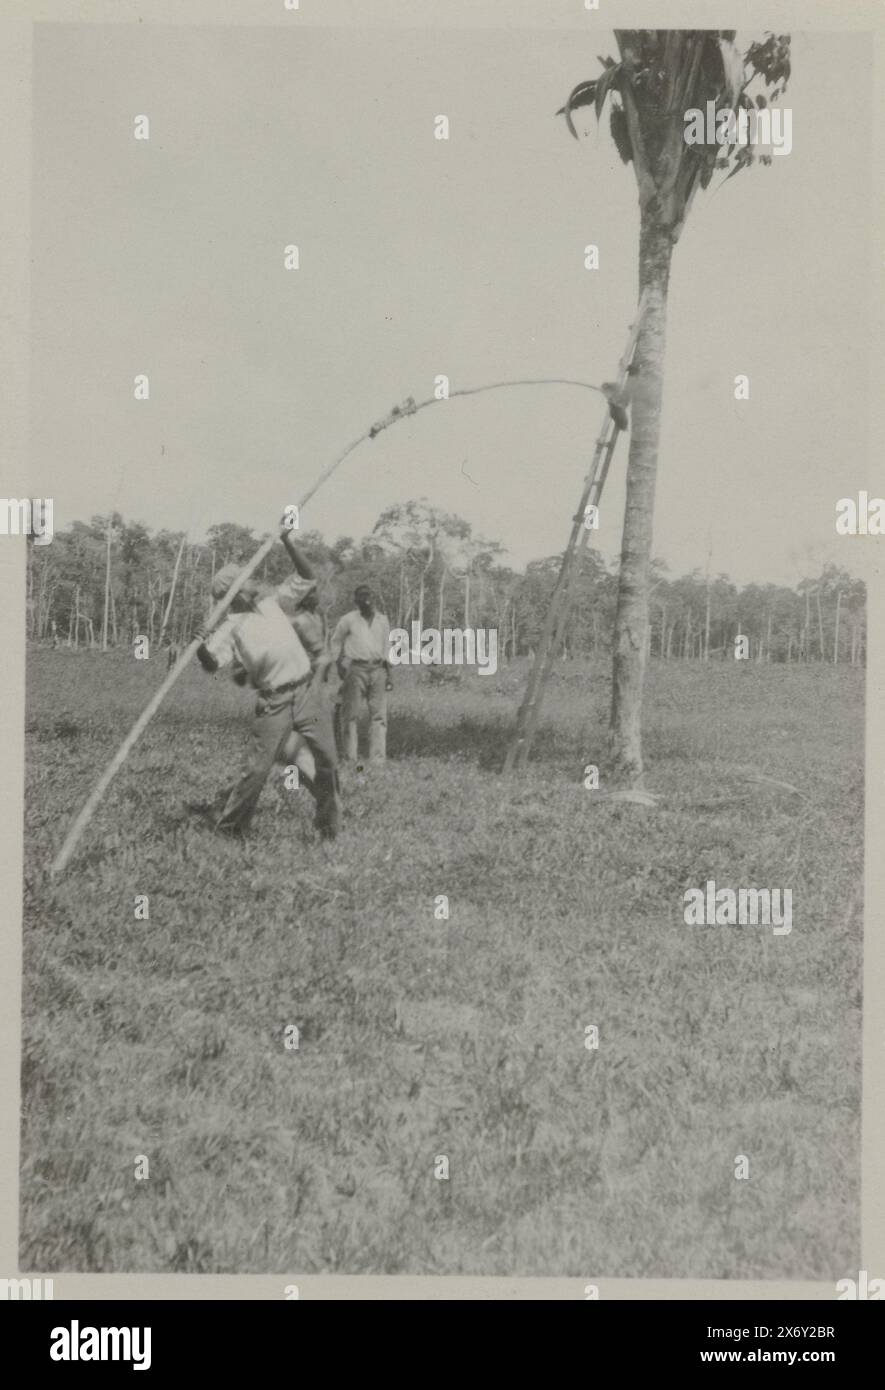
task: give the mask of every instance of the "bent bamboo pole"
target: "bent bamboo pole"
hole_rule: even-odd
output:
[[[191,641],[149,701],[97,782],[69,829],[64,841],[51,866],[51,874],[57,875],[63,872],[111,782],[124,763],[135,744],[194,655],[202,639],[198,637]],[[448,398],[431,397],[416,404],[411,397],[362,434],[325,468],[297,504],[300,511],[340,465],[361,443],[372,438],[398,420],[445,399],[476,394],[497,389],[522,386],[559,385],[574,386],[602,393],[600,387],[578,380],[558,378],[540,378],[498,382],[472,388],[463,388],[450,392]],[[205,625],[209,631],[219,623],[242,585],[255,571],[276,543],[277,537],[273,534],[264,541],[221,600],[212,608]]]

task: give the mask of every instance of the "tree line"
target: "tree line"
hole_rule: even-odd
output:
[[[233,522],[212,526],[201,543],[168,529],[153,531],[116,513],[73,524],[46,546],[27,545],[27,633],[32,641],[74,648],[109,649],[146,636],[152,646],[182,647],[189,641],[211,607],[210,590],[214,571],[230,561],[246,562],[264,538]],[[299,541],[316,571],[321,607],[332,623],[351,606],[356,583],[371,583],[393,627],[495,627],[502,659],[534,652],[561,560],[561,554],[534,560],[520,573],[503,563],[504,546],[475,534],[469,522],[419,499],[385,508],[369,535],[359,540],[344,535],[329,544],[318,531],[302,531]],[[735,585],[727,575],[694,571],[674,578],[661,560],[652,561],[649,591],[648,654],[664,660],[708,660],[732,655],[736,636],[746,636],[752,660],[863,665],[866,652],[866,595],[864,583],[833,563],[791,588],[774,584]],[[581,551],[573,585],[574,600],[560,655],[570,657],[611,653],[618,591],[618,570],[589,548]],[[269,554],[258,576],[269,584],[282,581],[289,569],[281,548]]]

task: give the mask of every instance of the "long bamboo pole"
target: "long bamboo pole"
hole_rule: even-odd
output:
[[[64,871],[113,778],[123,765],[135,744],[194,655],[201,641],[200,637],[192,639],[137,719],[70,826],[64,841],[51,866],[51,873],[56,876]],[[525,386],[562,385],[582,388],[604,394],[600,386],[574,379],[558,378],[534,378],[498,382],[472,388],[459,388],[442,398],[434,396],[417,403],[410,397],[350,443],[341,454],[322,470],[313,484],[297,502],[299,513],[334,472],[357,447],[400,420],[442,400],[478,394],[497,389]],[[262,544],[240,573],[223,598],[212,608],[205,625],[210,630],[218,624],[243,584],[254,572],[269,553],[278,538],[272,534]]]

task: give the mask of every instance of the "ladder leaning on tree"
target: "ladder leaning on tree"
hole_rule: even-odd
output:
[[[556,654],[564,637],[572,599],[572,583],[578,559],[588,544],[591,529],[587,524],[589,507],[598,507],[618,438],[626,421],[622,407],[615,406],[607,412],[596,441],[589,470],[585,478],[577,510],[572,520],[572,528],[539,638],[537,650],[524,697],[517,715],[515,732],[502,769],[505,774],[526,766],[537,727],[544,693]],[[617,395],[624,392],[633,362],[644,306],[644,293],[638,307],[635,322],[631,325],[624,353],[620,361],[616,385]]]

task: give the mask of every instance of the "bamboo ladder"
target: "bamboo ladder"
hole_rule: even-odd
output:
[[[534,663],[523,700],[517,715],[514,737],[508,750],[503,769],[505,775],[526,768],[539,718],[544,695],[555,657],[564,637],[572,600],[573,579],[579,560],[589,542],[590,528],[585,524],[588,508],[599,504],[621,428],[608,410],[595,443],[591,464],[583,485],[577,511],[572,520],[572,527],[540,636]],[[643,293],[618,368],[617,387],[624,388],[634,358],[644,307]]]

